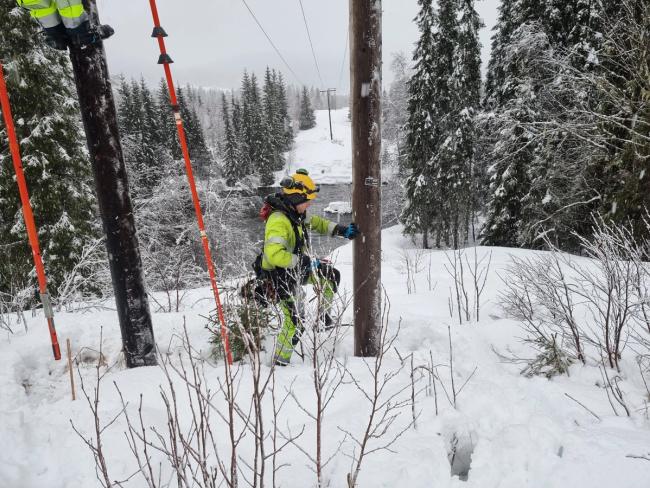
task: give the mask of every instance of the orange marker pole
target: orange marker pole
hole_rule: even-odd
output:
[[[167,35],[161,27],[155,0],[150,0],[150,4],[154,23],[153,37],[157,38],[161,54],[157,63],[163,65],[169,93],[171,105],[173,111],[185,165],[188,182],[190,187],[201,238],[210,281],[217,308],[218,316],[221,326],[221,336],[228,363],[232,365],[232,358],[222,306],[216,280],[216,275],[210,249],[209,242],[205,228],[199,197],[197,192],[183,124],[177,100],[171,71],[169,64],[173,62],[166,51],[164,39]]]
[[[49,331],[55,360],[61,360],[60,348],[54,324],[53,310],[49,293],[47,287],[47,281],[41,255],[37,232],[23,170],[19,147],[14,126],[1,62],[0,65],[0,104],[6,126],[10,149],[17,178],[23,214],[37,274],[41,300]]]

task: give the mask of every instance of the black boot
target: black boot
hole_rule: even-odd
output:
[[[54,49],[63,51],[67,50],[68,46],[68,39],[67,32],[63,24],[58,24],[57,26],[48,28],[43,28],[44,38],[44,42],[50,47]]]
[[[67,34],[72,44],[79,47],[94,44],[110,37],[114,34],[114,29],[109,25],[91,26],[90,22],[86,21],[79,26],[73,29],[67,29]]]

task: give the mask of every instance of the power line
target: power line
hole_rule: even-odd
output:
[[[265,30],[260,22],[255,15],[253,11],[246,1],[247,0],[242,0],[243,4],[244,4],[259,27],[262,31],[273,48],[288,69],[301,86],[305,86],[281,53]]]
[[[321,85],[323,87],[325,86],[316,57],[314,48],[304,9],[303,5],[302,0],[298,0],[300,5],[304,22],[306,29],[311,50],[313,58]]]
[[[337,87],[337,89],[341,87],[341,81],[342,81],[345,64],[345,61],[347,56],[349,41],[349,29],[348,27],[345,46],[341,66],[339,79]]]

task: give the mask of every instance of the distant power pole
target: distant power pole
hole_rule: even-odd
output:
[[[382,9],[381,0],[350,0],[350,30],[352,143],[353,163],[353,192],[352,201],[354,221],[360,224],[362,235],[353,241],[354,301],[355,356],[377,356],[379,349],[382,314],[381,285],[381,171],[380,162],[381,140],[381,58],[382,36],[381,31]]]
[[[333,141],[333,137],[332,124],[331,115],[330,96],[330,92],[336,92],[336,89],[332,88],[328,88],[330,89],[319,91],[322,93],[327,93],[328,112],[329,118],[330,133],[331,137],[331,141]]]
[[[103,44],[99,42],[85,46],[70,46],[70,53],[84,128],[94,173],[99,207],[105,233],[110,268],[127,367],[157,365],[153,331],[147,296],[144,286],[141,258],[137,239],[132,205],[128,189],[127,176],[117,123],[117,116]],[[88,0],[88,8],[95,25],[99,25],[95,0]]]

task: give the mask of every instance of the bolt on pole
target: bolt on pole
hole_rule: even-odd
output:
[[[382,35],[381,31],[382,11],[381,0],[350,0],[350,48],[353,175],[353,189],[352,204],[354,221],[360,223],[362,235],[353,241],[354,296],[353,300],[355,340],[355,356],[376,356],[379,352],[382,312],[381,287],[381,168],[380,164],[381,144],[381,84],[382,72],[381,63]]]
[[[117,115],[103,43],[99,42],[85,46],[70,46],[70,53],[79,102],[95,179],[99,208],[105,233],[111,274],[127,367],[157,365],[157,360],[152,323],[144,284],[141,257],[136,232],[132,205],[128,189],[127,176],[117,122]],[[92,20],[95,25],[99,25],[95,0],[89,0],[88,5]]]

